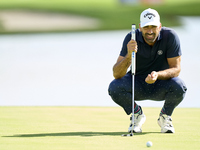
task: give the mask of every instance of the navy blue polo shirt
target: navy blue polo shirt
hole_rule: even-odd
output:
[[[142,34],[138,28],[136,31],[136,39],[138,46],[138,50],[136,54],[136,75],[144,75],[144,77],[145,77],[153,71],[159,71],[164,70],[169,68],[168,61],[167,63],[167,58],[170,58],[179,56],[183,53],[181,53],[180,42],[178,37],[174,30],[170,29],[171,28],[162,27],[158,37],[157,40],[153,46],[148,45],[144,40]],[[128,33],[124,40],[120,55],[121,56],[125,57],[127,53],[127,45],[128,43],[131,39],[131,33],[132,32]]]

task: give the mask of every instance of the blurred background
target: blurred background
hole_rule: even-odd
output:
[[[127,33],[130,32],[131,24],[135,23],[138,28],[140,14],[144,9],[151,8],[155,9],[160,13],[162,25],[173,28],[177,33],[181,41],[181,46],[183,54],[182,59],[182,71],[180,76],[185,82],[188,88],[186,96],[184,100],[178,107],[200,107],[200,101],[198,97],[198,93],[200,82],[198,79],[198,73],[200,73],[200,65],[198,40],[200,33],[200,1],[198,0],[49,0],[0,0],[0,106],[117,106],[110,98],[107,91],[109,83],[113,80],[112,72],[112,68],[120,52],[123,40]],[[138,104],[148,107],[161,107],[164,102],[143,101]]]

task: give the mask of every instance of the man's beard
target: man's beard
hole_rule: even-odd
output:
[[[150,34],[146,33],[143,35],[143,36],[146,42],[149,43],[154,43],[157,37],[156,37],[155,33]]]

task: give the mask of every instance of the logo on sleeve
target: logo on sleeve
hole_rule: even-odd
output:
[[[157,54],[160,55],[164,54],[163,53],[163,51],[162,50],[158,50]]]

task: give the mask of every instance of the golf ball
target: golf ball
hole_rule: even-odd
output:
[[[154,144],[150,141],[148,141],[146,144],[147,147],[150,147]]]

